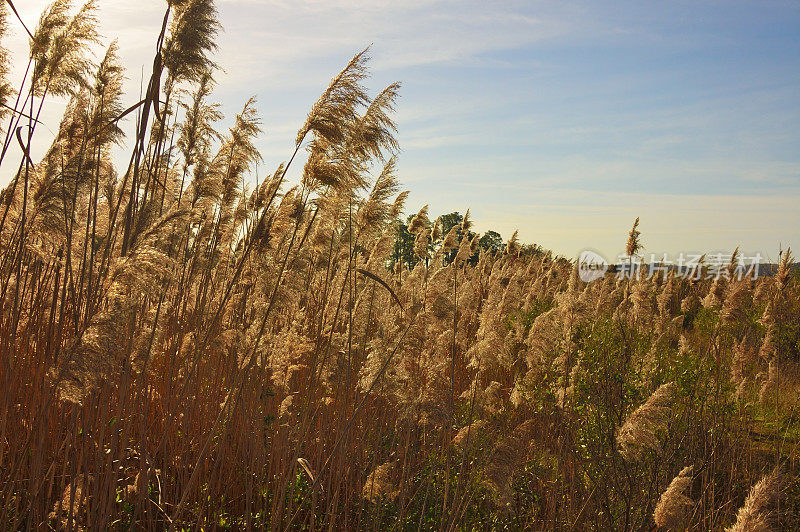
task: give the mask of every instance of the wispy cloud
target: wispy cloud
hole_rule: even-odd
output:
[[[800,241],[800,225],[794,206],[800,198],[800,141],[795,128],[800,116],[800,41],[797,37],[800,9],[796,3],[751,1],[662,4],[537,1],[431,0],[218,0],[224,31],[219,37],[217,92],[229,122],[247,98],[257,93],[265,131],[259,141],[268,171],[290,152],[293,136],[315,98],[352,54],[372,44],[374,91],[398,79],[404,83],[397,118],[402,149],[399,164],[401,179],[412,189],[411,204],[431,201],[432,213],[472,208],[480,227],[500,229],[506,236],[517,227],[523,236],[570,255],[578,245],[591,245],[611,252],[637,214],[658,245],[668,247],[732,246],[739,235],[754,247],[771,245],[775,239]],[[152,60],[154,42],[165,7],[163,0],[106,0],[100,4],[104,36],[118,39],[128,72],[127,90],[132,101]],[[24,34],[20,30],[6,43],[18,59],[14,76],[19,77],[28,50]],[[32,28],[46,1],[28,0],[17,7]],[[42,120],[55,130],[63,102],[47,105]],[[33,155],[43,152],[48,133],[44,130]]]

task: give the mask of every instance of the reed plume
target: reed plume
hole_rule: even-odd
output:
[[[217,49],[215,38],[221,27],[217,19],[217,11],[213,0],[187,0],[180,2],[172,2],[173,15],[169,34],[164,44],[163,53],[163,65],[169,72],[171,83],[186,81],[192,83],[199,83],[215,69],[216,65],[208,56]]]
[[[640,240],[641,233],[638,229],[639,221],[639,217],[637,217],[629,233],[625,252],[628,257],[632,257],[638,253],[642,248],[642,244]]]
[[[784,481],[781,473],[776,470],[765,476],[751,488],[743,506],[738,511],[736,523],[730,527],[726,528],[726,532],[766,532],[777,530],[776,523],[778,516],[776,512],[776,505],[781,497]]]
[[[691,484],[692,480],[692,466],[687,466],[673,479],[667,488],[662,494],[654,511],[654,519],[659,528],[672,531],[681,531],[686,529],[691,515],[690,514],[695,502],[684,494]]]
[[[371,472],[367,475],[362,492],[362,496],[366,499],[374,501],[378,499],[385,498],[392,499],[396,497],[398,493],[393,478],[395,477],[397,467],[394,462],[388,462],[378,466]]]
[[[31,84],[35,95],[42,96],[46,93],[53,95],[64,95],[73,94],[81,88],[86,86],[88,77],[91,71],[91,63],[87,58],[88,48],[99,41],[96,0],[90,0],[80,8],[76,14],[70,18],[68,13],[71,8],[71,0],[56,0],[43,14],[33,35],[34,39],[30,45],[31,59],[35,64],[31,76]]]
[[[659,386],[647,400],[629,415],[617,432],[616,440],[621,454],[628,460],[641,459],[646,451],[656,451],[660,450],[659,432],[665,430],[671,416],[671,410],[677,391],[675,383],[668,383]]]
[[[9,60],[9,51],[0,43],[0,119],[4,118],[9,112],[8,104],[15,92],[8,78],[10,61]],[[9,27],[7,6],[4,4],[0,9],[0,41],[7,35]]]

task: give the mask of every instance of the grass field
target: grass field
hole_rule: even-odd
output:
[[[262,160],[254,144],[261,127],[254,100],[246,102],[229,131],[217,131],[221,113],[211,94],[218,71],[210,58],[218,28],[213,0],[175,0],[166,10],[153,67],[138,104],[126,108],[116,47],[99,41],[95,3],[74,9],[68,0],[57,0],[31,31],[30,57],[0,57],[4,76],[12,62],[28,62],[25,80],[0,83],[4,142],[0,163],[14,173],[0,200],[0,529],[354,529],[717,530],[800,530],[800,283],[788,251],[773,275],[739,278],[737,254],[712,276],[707,264],[691,279],[673,272],[581,281],[575,262],[511,239],[495,247],[482,246],[467,213],[447,229],[424,208],[407,223],[408,247],[398,255],[398,231],[405,198],[394,169],[398,143],[392,117],[399,84],[369,96],[367,52],[358,54],[332,79],[301,124],[292,153],[259,183],[251,169]],[[37,141],[37,115],[49,97],[70,101],[54,141],[41,161],[26,156]],[[629,256],[639,253],[641,236],[635,224],[626,242]],[[108,47],[99,65],[88,59],[97,46]],[[6,4],[2,27],[20,23]],[[137,118],[131,131],[120,130],[122,116]],[[129,151],[123,162],[110,155],[121,144]],[[296,183],[284,178],[291,168],[301,177]]]

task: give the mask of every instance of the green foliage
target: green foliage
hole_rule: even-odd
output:
[[[489,230],[480,237],[479,244],[479,248],[492,253],[501,252],[504,246],[504,242],[500,234],[494,231]]]
[[[414,236],[408,230],[408,224],[398,220],[394,223],[396,228],[394,247],[390,259],[391,266],[394,267],[397,262],[401,262],[405,268],[412,269],[420,259],[414,254]],[[408,222],[410,222],[412,216],[409,215]]]

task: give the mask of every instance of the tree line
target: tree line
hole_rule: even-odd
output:
[[[420,256],[415,250],[415,235],[408,229],[415,215],[409,215],[405,221],[399,216],[395,222],[396,231],[393,253],[389,257],[390,264],[393,268],[400,260],[407,268],[413,268],[420,260],[428,260],[441,245],[445,237],[455,226],[459,241],[465,237],[472,240],[477,234],[469,229],[465,230],[461,227],[465,216],[456,211],[439,216],[435,223],[428,220],[423,221],[432,232],[432,237],[439,237],[430,239],[427,256]],[[478,240],[477,249],[469,259],[470,264],[476,264],[481,251],[493,254],[501,252],[506,248],[506,244],[499,232],[492,230],[487,230]],[[543,252],[542,247],[534,243],[520,246],[521,253],[530,255]],[[449,264],[454,260],[457,248],[443,254],[444,264]],[[438,230],[433,229],[438,222]]]

